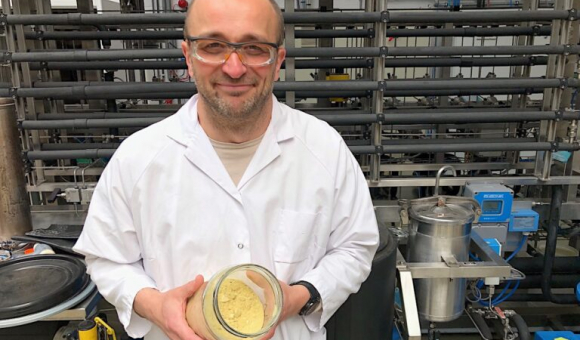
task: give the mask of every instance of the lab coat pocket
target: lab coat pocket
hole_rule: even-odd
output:
[[[306,212],[298,212],[282,209],[280,215],[280,221],[277,230],[275,256],[275,261],[283,263],[294,263],[302,261],[308,258],[311,247],[314,243],[314,229],[318,214]]]

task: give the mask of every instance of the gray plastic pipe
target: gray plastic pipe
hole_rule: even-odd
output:
[[[368,124],[378,122],[390,125],[411,124],[480,123],[515,122],[549,120],[580,120],[580,112],[567,112],[561,115],[556,112],[549,111],[541,112],[525,111],[521,112],[515,111],[507,112],[471,112],[467,114],[463,113],[417,114],[386,114],[378,115],[372,114],[316,115],[316,117],[327,122],[332,125]],[[27,130],[50,129],[77,129],[123,127],[145,127],[166,118],[164,117],[141,117],[135,118],[75,119],[53,120],[26,120],[21,122],[21,127]]]
[[[354,154],[397,153],[439,152],[483,151],[546,151],[552,149],[552,144],[545,142],[527,143],[476,143],[424,145],[425,144],[408,145],[402,145],[382,146],[378,147],[372,146],[349,146],[349,148]],[[86,150],[71,150],[49,151],[30,151],[25,154],[30,161],[37,160],[71,159],[78,158],[92,158],[111,157],[115,151],[114,149],[90,149]],[[580,149],[579,145],[565,144],[559,144],[558,150],[565,150],[574,151]]]
[[[531,65],[546,65],[548,57],[539,56],[537,57],[481,57],[477,58],[469,57],[435,58],[389,58],[385,60],[385,67],[422,67],[455,66],[465,67],[482,66],[508,66]],[[187,64],[183,61],[90,61],[88,62],[58,62],[30,63],[30,70],[97,70],[140,69],[185,69]],[[295,60],[295,69],[324,68],[370,68],[374,67],[374,61],[371,59],[336,59],[330,60],[323,59],[319,60]],[[12,87],[8,82],[7,85],[1,87]],[[285,63],[283,63],[281,68],[285,68]]]
[[[449,47],[441,46],[419,47],[374,47],[352,48],[345,47],[341,48],[287,48],[287,57],[352,57],[407,56],[442,56],[465,55],[520,55],[580,53],[580,45],[565,46],[561,45],[540,45],[538,46],[461,46]],[[181,59],[183,55],[181,49],[162,49],[148,50],[144,49],[126,50],[111,50],[98,51],[80,50],[76,51],[18,52],[0,56],[4,61],[21,62],[85,61],[97,61],[127,59],[143,59],[170,58]]]
[[[570,12],[563,10],[537,11],[490,11],[464,12],[445,12],[441,11],[413,12],[387,11],[383,13],[373,12],[369,13],[361,12],[305,12],[283,13],[286,24],[301,24],[324,23],[332,24],[349,23],[371,23],[383,21],[390,23],[471,23],[475,22],[486,23],[499,23],[533,21],[548,21],[560,19],[566,19],[570,18]],[[162,25],[183,25],[186,13],[140,14],[127,14],[109,13],[105,15],[93,14],[69,13],[71,14],[27,15],[7,15],[5,20],[8,25],[24,24],[23,25]]]
[[[434,145],[414,144],[407,145],[373,146],[351,146],[350,149],[355,154],[371,154],[408,153],[431,152],[463,152],[472,151],[476,152],[491,151],[546,151],[550,150],[559,151],[559,150],[574,151],[580,149],[579,145],[563,143],[559,144],[558,148],[554,150],[554,145],[547,142],[535,142],[533,143],[483,143],[445,144],[443,143]]]
[[[453,28],[448,29],[440,28],[435,29],[431,28],[427,29],[387,29],[387,37],[425,37],[448,36],[462,36],[466,37],[485,36],[510,36],[529,35],[546,36],[551,34],[551,25],[543,25],[532,27],[475,27]],[[151,31],[45,31],[25,32],[25,38],[33,40],[100,40],[104,39],[119,40],[161,40],[165,39],[180,40],[183,38],[183,31],[177,30]],[[295,38],[367,38],[374,35],[373,30],[351,29],[342,29],[338,30],[328,29],[316,29],[312,30],[295,30]]]

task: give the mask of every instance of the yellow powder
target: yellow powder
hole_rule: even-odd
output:
[[[232,328],[241,333],[250,334],[260,331],[264,323],[264,308],[259,298],[253,290],[240,280],[232,279],[225,279],[221,285],[218,294],[218,306],[221,314],[225,322]]]

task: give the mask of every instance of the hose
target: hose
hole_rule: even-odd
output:
[[[524,340],[532,340],[529,329],[524,319],[519,314],[515,314],[510,317],[510,318],[513,322],[515,326],[518,331],[518,335],[519,339]]]
[[[551,279],[553,268],[557,242],[558,231],[560,219],[560,212],[562,204],[562,186],[552,186],[552,197],[550,209],[550,214],[547,229],[548,234],[547,235],[544,258],[544,267],[542,273],[542,277],[541,284],[542,292],[547,301],[560,304],[576,304],[577,302],[576,297],[572,294],[552,294],[551,287]]]

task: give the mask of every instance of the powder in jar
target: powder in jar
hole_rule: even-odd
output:
[[[232,279],[225,279],[221,285],[217,296],[219,309],[223,319],[230,327],[241,333],[250,334],[260,331],[264,323],[264,308],[262,303],[259,298],[253,290],[240,280]]]

